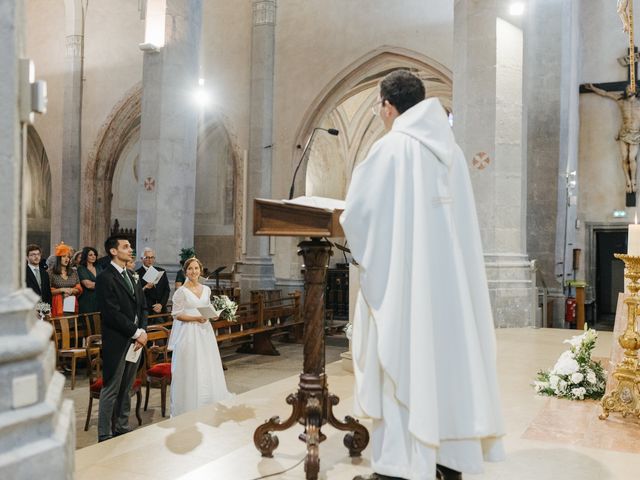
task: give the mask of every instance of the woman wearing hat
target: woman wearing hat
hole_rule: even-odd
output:
[[[77,272],[71,268],[71,248],[62,242],[55,247],[55,263],[49,272],[52,296],[51,313],[52,317],[61,316],[65,313],[63,306],[65,298],[71,296],[76,297],[74,311],[66,313],[78,313],[78,305],[77,298],[83,291]]]

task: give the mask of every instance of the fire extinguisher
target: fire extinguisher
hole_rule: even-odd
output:
[[[577,309],[577,305],[575,297],[567,297],[565,307],[565,321],[572,324],[576,322]]]

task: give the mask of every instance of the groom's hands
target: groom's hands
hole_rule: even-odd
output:
[[[147,339],[147,335],[146,331],[143,331],[140,335],[135,341],[134,350],[136,351],[143,347],[145,344],[146,346]]]

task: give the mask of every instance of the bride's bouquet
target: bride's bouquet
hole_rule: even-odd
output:
[[[51,308],[49,304],[41,301],[37,303],[36,302],[35,309],[38,313],[40,319],[43,320],[46,315],[50,315],[51,313]]]
[[[220,311],[219,318],[223,320],[230,321],[236,321],[237,317],[235,316],[238,306],[235,302],[231,300],[228,296],[224,295],[214,296],[212,302],[213,309],[217,311]]]
[[[541,395],[555,396],[561,398],[568,398],[572,400],[595,399],[600,399],[605,392],[606,380],[605,372],[601,364],[591,359],[591,354],[596,344],[597,332],[592,329],[588,329],[584,333],[563,342],[570,345],[569,350],[563,352],[552,369],[538,372],[537,378],[533,385],[536,392]]]

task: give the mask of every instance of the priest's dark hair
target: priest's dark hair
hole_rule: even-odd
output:
[[[387,101],[397,109],[398,113],[402,114],[407,110],[425,99],[426,94],[424,85],[421,79],[407,70],[403,69],[399,69],[392,72],[385,76],[380,83],[380,93],[381,101]]]
[[[112,248],[118,249],[119,240],[128,241],[128,239],[125,235],[121,234],[115,234],[108,237],[104,244],[105,252],[108,257],[113,258],[113,256],[110,251],[111,247]]]

